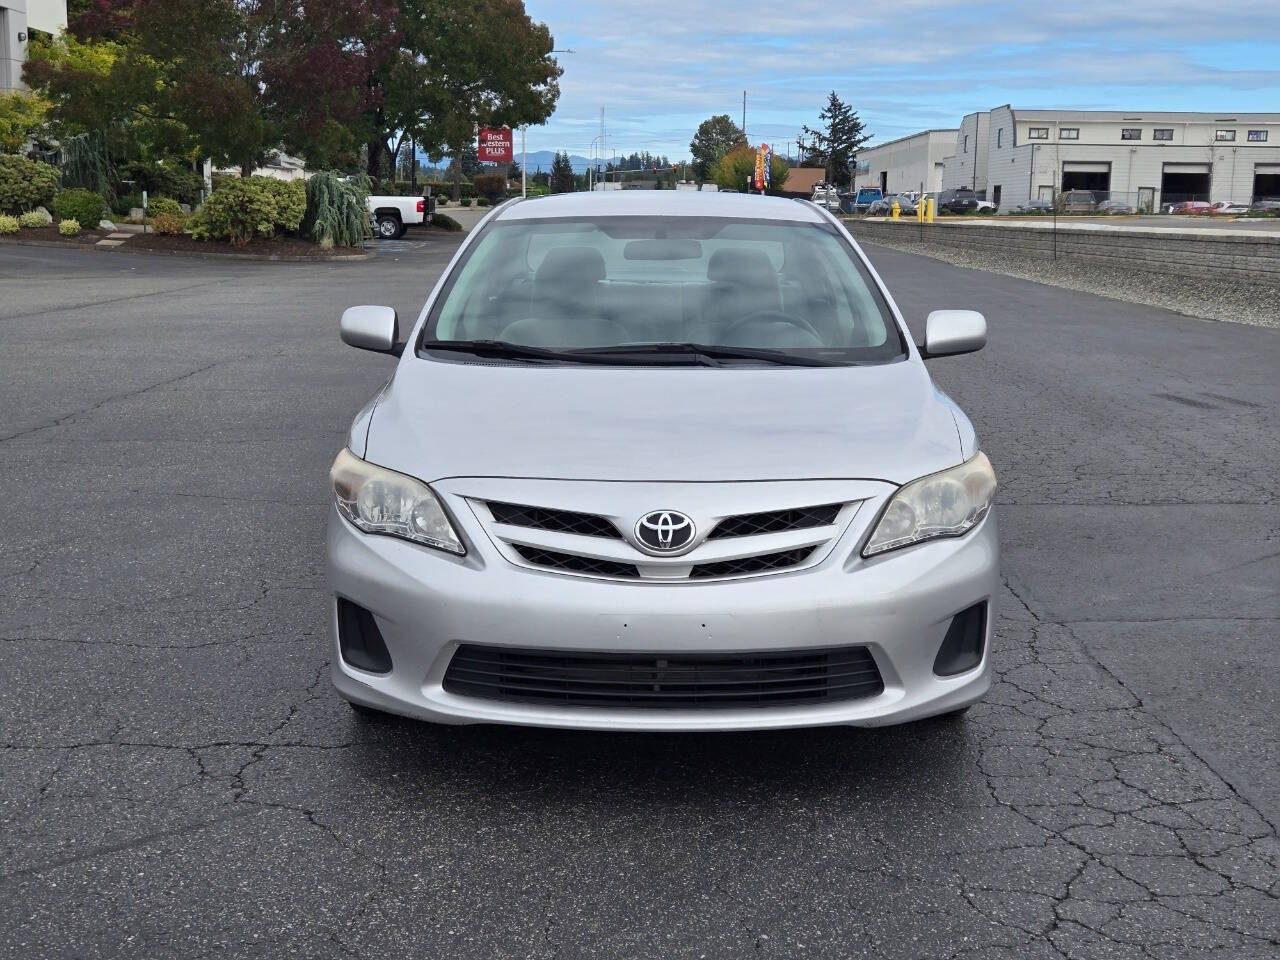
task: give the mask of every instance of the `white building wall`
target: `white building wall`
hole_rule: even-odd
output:
[[[1062,188],[1064,166],[1075,163],[1110,165],[1109,188],[1114,196],[1136,207],[1141,187],[1151,189],[1155,204],[1162,203],[1161,190],[1165,164],[1201,164],[1210,167],[1209,201],[1227,200],[1246,203],[1253,199],[1255,174],[1261,166],[1269,172],[1280,164],[1280,114],[1240,114],[1230,118],[1201,114],[1165,114],[1127,115],[1117,112],[1020,111],[1006,106],[993,109],[987,116],[986,164],[973,142],[981,129],[978,113],[965,118],[956,155],[947,158],[943,189],[975,185],[993,200],[994,186],[1000,186],[1000,212],[1009,212],[1029,199],[1050,198]],[[1266,130],[1266,142],[1249,142],[1249,130]],[[1235,130],[1235,141],[1216,141],[1217,130]],[[1140,129],[1140,140],[1122,140],[1123,129]],[[1153,140],[1156,128],[1173,131],[1171,140]],[[969,155],[962,152],[966,124],[971,132]],[[1063,127],[1079,131],[1075,139],[1062,139]],[[1031,139],[1032,128],[1047,130],[1047,137]]]
[[[986,167],[989,151],[988,145],[983,141],[990,133],[990,112],[980,112],[966,115],[962,120],[958,132],[955,152],[944,159],[944,166],[941,188],[945,190],[967,187],[980,191],[986,189]]]
[[[922,182],[927,193],[941,190],[943,158],[954,152],[957,134],[956,130],[930,130],[884,144],[859,150],[858,156],[859,166],[865,165],[865,169],[860,169],[855,178],[855,188],[881,187],[881,173],[885,174],[888,192],[919,191]]]
[[[21,71],[29,41],[29,31],[35,29],[55,35],[67,27],[67,9],[66,0],[0,0],[0,91],[26,89],[21,79]]]

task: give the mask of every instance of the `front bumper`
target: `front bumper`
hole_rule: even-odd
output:
[[[389,537],[364,535],[345,521],[334,508],[328,531],[332,680],[340,694],[357,703],[442,724],[497,723],[584,729],[647,731],[720,731],[832,725],[878,726],[908,721],[961,708],[981,698],[990,687],[990,648],[998,574],[997,524],[994,510],[966,537],[935,541],[867,560],[856,555],[852,533],[819,565],[794,572],[722,582],[626,583],[593,580],[521,568],[500,557],[473,551],[466,557],[453,557]],[[859,645],[868,647],[885,681],[882,694],[864,699],[815,705],[687,710],[533,705],[486,700],[449,693],[441,685],[451,656],[461,643],[593,651],[769,651]],[[338,640],[335,598],[339,595],[372,611],[395,666],[389,674],[373,674],[344,662]],[[936,677],[932,666],[952,616],[982,600],[988,603],[984,656],[978,667],[953,677]]]

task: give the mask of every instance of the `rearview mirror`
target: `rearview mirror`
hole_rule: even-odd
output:
[[[394,309],[388,306],[361,305],[348,308],[343,312],[340,322],[340,335],[343,342],[353,347],[377,352],[398,353],[398,315]]]
[[[938,310],[930,313],[926,320],[925,338],[922,351],[925,358],[974,352],[986,345],[987,327],[983,314],[969,310]]]

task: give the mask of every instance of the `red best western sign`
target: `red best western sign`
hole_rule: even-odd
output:
[[[480,129],[477,146],[478,158],[480,162],[501,163],[510,163],[513,159],[513,140],[511,128],[504,127],[495,129]]]

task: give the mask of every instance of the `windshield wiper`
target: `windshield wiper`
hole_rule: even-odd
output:
[[[471,353],[481,357],[490,357],[603,365],[653,365],[652,352],[639,354],[629,347],[577,348],[555,349],[523,345],[501,340],[485,339],[451,341],[423,340],[420,349]],[[672,358],[671,364],[687,365],[691,363],[706,365],[718,365],[717,361],[700,351],[674,350],[662,351]]]
[[[830,366],[837,365],[835,361],[766,348],[734,347],[686,342],[665,342],[659,343],[590,348],[572,351],[577,356],[618,356],[687,355],[702,356],[714,361],[739,359],[752,360],[780,365],[807,366]]]

